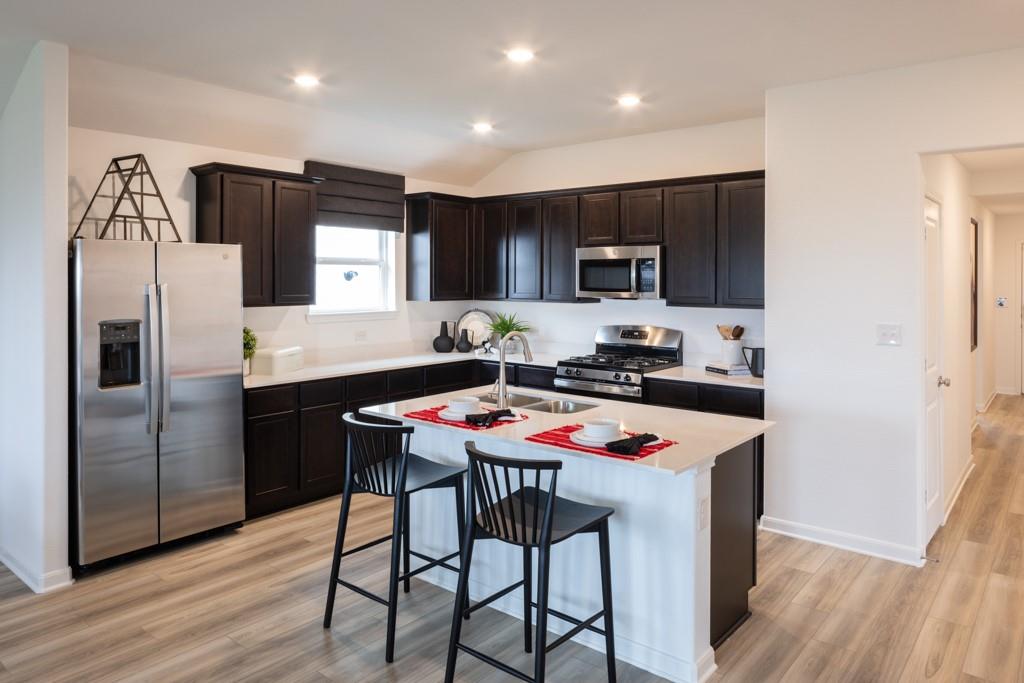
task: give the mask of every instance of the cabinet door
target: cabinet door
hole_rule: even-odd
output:
[[[519,200],[508,202],[509,275],[508,294],[509,299],[542,299],[542,253],[541,200]]]
[[[506,202],[487,202],[474,206],[474,245],[475,257],[474,280],[474,298],[486,300],[503,299],[507,298],[507,270],[508,258],[507,253]]]
[[[543,299],[559,301],[576,301],[575,253],[578,240],[578,230],[579,220],[577,196],[544,199],[542,204],[543,220]]]
[[[314,184],[279,180],[274,183],[274,303],[281,305],[307,305],[315,303],[315,281],[316,255],[315,251],[316,191]]]
[[[716,305],[716,217],[715,196],[716,188],[714,183],[665,188],[664,193],[664,232],[666,247],[666,300],[668,304],[687,305]]]
[[[460,362],[447,363],[428,366],[424,367],[424,395],[436,394],[463,388],[469,388],[477,385],[477,361],[458,361]]]
[[[620,193],[620,220],[621,242],[625,244],[642,244],[661,243],[663,239],[663,229],[662,192],[661,188],[624,191]]]
[[[340,492],[344,484],[345,446],[345,432],[342,420],[343,408],[339,404],[302,409],[300,419],[301,448],[300,453],[300,487],[302,500],[308,500]]]
[[[433,203],[433,222],[431,236],[431,300],[467,300],[472,298],[473,269],[472,204],[436,199]]]
[[[644,383],[645,389],[645,402],[650,404],[683,409],[698,409],[699,403],[700,387],[696,384],[668,380],[646,379]]]
[[[295,503],[299,488],[298,433],[298,415],[295,411],[248,419],[246,427],[246,516],[250,517],[285,508]]]
[[[554,368],[546,368],[524,365],[518,367],[518,386],[524,386],[545,389],[554,389],[554,381],[556,372]]]
[[[619,244],[619,192],[607,192],[603,193],[588,194],[580,196],[580,245],[586,247],[595,246],[610,246]]]
[[[242,244],[243,306],[261,306],[273,304],[273,181],[266,178],[236,174],[223,174],[222,233],[221,242],[228,244]]]
[[[764,179],[720,183],[718,194],[718,303],[722,305],[761,308],[764,304]]]

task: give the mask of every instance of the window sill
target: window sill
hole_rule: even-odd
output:
[[[380,311],[371,311],[346,313],[342,312],[334,313],[312,313],[307,311],[306,318],[307,322],[311,324],[323,324],[347,322],[354,322],[380,320],[392,320],[398,317],[398,310],[382,310]]]

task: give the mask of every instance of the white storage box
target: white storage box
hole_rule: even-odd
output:
[[[292,346],[288,347],[273,347],[258,349],[252,359],[251,368],[253,374],[264,375],[277,375],[302,369],[304,365],[304,349],[300,346]]]

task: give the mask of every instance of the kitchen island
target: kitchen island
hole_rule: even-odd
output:
[[[483,451],[509,457],[563,460],[557,494],[582,502],[613,507],[610,536],[617,658],[674,681],[704,681],[715,669],[713,644],[726,638],[747,616],[746,591],[754,582],[754,440],[771,426],[771,422],[533,390],[518,391],[542,398],[576,400],[594,405],[583,413],[563,414],[521,409],[528,419],[480,431],[406,418],[407,413],[445,404],[453,396],[485,394],[489,386],[362,408],[361,412],[415,425],[411,451],[441,463],[466,465],[465,442],[472,439]],[[617,418],[629,432],[652,432],[678,443],[640,460],[630,461],[527,441],[530,435],[597,417]],[[599,611],[601,598],[597,539],[584,534],[559,544],[552,554],[550,604],[553,609],[579,617]],[[412,497],[412,549],[437,557],[456,549],[457,537],[450,491],[424,491]],[[479,599],[521,579],[520,551],[503,543],[482,541],[475,546],[470,585],[471,599]],[[522,618],[521,596],[516,591],[493,603],[493,607]],[[436,568],[419,576],[454,592],[456,575]],[[594,649],[603,650],[603,638],[586,630],[574,639]],[[548,628],[560,634],[570,629],[571,625],[552,617]]]

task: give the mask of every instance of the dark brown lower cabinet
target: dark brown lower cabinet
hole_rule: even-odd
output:
[[[517,375],[517,385],[521,386],[552,390],[554,389],[555,369],[552,368],[523,365],[518,368]]]
[[[300,460],[300,497],[313,499],[341,492],[344,484],[345,452],[345,429],[342,420],[343,409],[341,404],[301,409],[299,430],[301,437]]]
[[[424,370],[424,395],[438,394],[476,386],[478,383],[477,361],[471,360],[438,365],[426,366]]]
[[[299,487],[298,454],[299,419],[296,410],[282,413],[247,418],[246,426],[246,517],[253,517],[290,506],[294,503]]]

